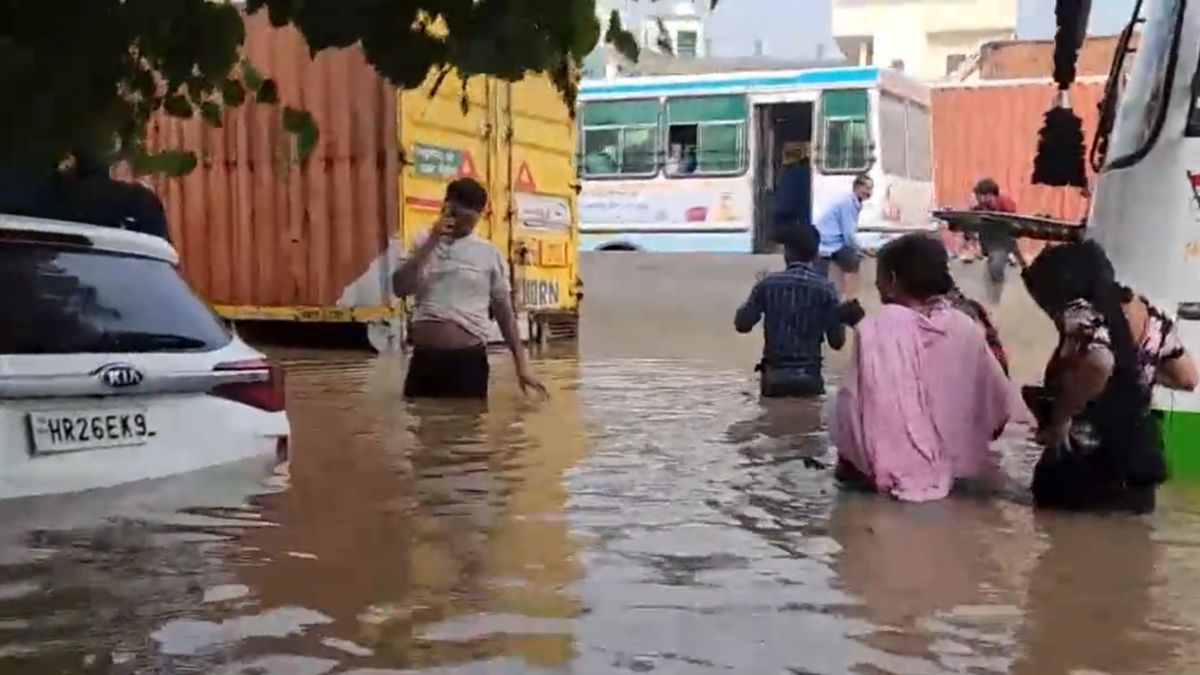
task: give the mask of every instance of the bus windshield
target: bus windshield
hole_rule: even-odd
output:
[[[1160,0],[1144,3],[1148,8],[1138,47],[1127,85],[1122,92],[1113,134],[1108,149],[1114,166],[1130,165],[1149,151],[1162,124],[1174,75],[1174,56],[1178,48],[1177,41],[1185,0]]]

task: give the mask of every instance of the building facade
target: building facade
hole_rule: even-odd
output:
[[[857,64],[899,68],[914,76],[929,80],[938,80],[947,77],[977,55],[985,43],[1016,38],[1019,0],[833,0],[832,34],[847,61]]]
[[[703,59],[708,55],[707,12],[690,0],[675,2],[661,10],[655,5],[649,5],[656,11],[647,11],[645,4],[628,0],[596,0],[596,13],[601,25],[601,35],[606,31],[614,11],[619,15],[623,27],[635,37],[643,53],[656,62],[660,62],[664,59],[681,60]],[[583,63],[583,77],[587,79],[616,77],[633,74],[637,69],[604,43],[603,38]]]

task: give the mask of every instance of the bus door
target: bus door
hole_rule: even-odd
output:
[[[757,152],[754,163],[754,248],[757,253],[775,252],[778,248],[772,236],[777,216],[784,215],[789,221],[813,223],[812,192],[813,167],[811,159],[811,149],[813,138],[813,100],[756,104],[754,108],[754,129]]]

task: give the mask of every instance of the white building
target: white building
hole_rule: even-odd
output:
[[[691,0],[684,0],[674,4],[670,11],[647,16],[642,22],[642,33],[640,42],[644,48],[658,52],[664,52],[658,46],[665,36],[665,42],[671,46],[671,52],[678,58],[702,58],[707,56],[706,17],[701,15]]]
[[[703,14],[691,0],[677,1],[668,11],[648,14],[642,8],[646,3],[631,2],[631,0],[596,0],[596,13],[601,25],[601,36],[607,30],[613,10],[617,11],[625,28],[635,36],[642,51],[666,56],[660,44],[664,42],[670,45],[670,51],[673,58],[686,59],[704,58],[708,54],[707,17],[707,8]],[[627,74],[632,65],[626,62],[612,49],[604,45],[603,36],[595,50],[585,60],[583,67],[583,78],[612,78]],[[706,9],[708,0],[702,0]]]
[[[832,31],[835,40],[849,62],[858,64],[898,67],[915,76],[931,80],[941,79],[956,70],[965,61],[978,54],[981,46],[988,41],[1015,39],[1019,0],[833,0]]]

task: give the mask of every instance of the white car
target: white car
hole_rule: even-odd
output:
[[[0,215],[0,499],[78,491],[173,475],[261,455],[286,455],[289,433],[282,371],[235,336],[178,274],[176,251],[162,239],[124,230]]]

